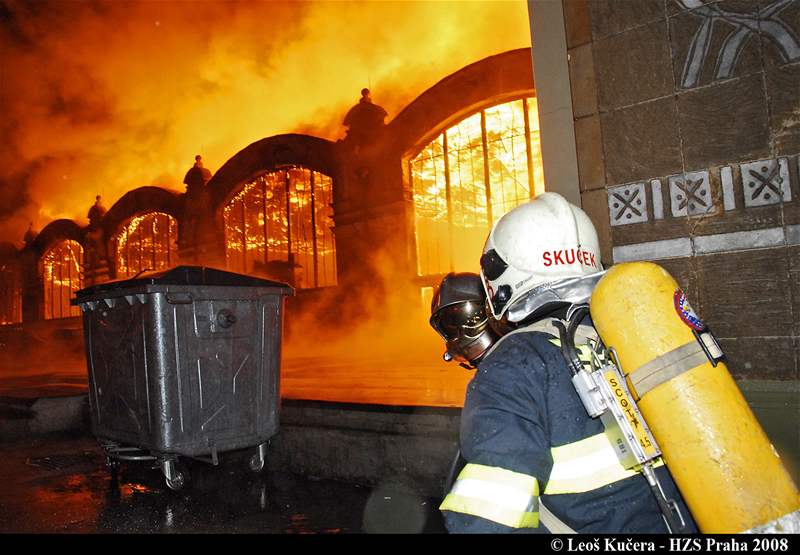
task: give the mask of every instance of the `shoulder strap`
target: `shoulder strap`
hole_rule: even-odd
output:
[[[494,350],[506,339],[511,336],[522,333],[535,332],[537,331],[550,334],[558,337],[558,330],[552,323],[551,319],[544,320],[538,321],[532,324],[518,328],[504,335],[493,344],[484,356],[484,358],[490,354]]]
[[[495,342],[487,352],[485,356],[487,356],[501,343],[507,338],[516,334],[532,332],[540,332],[549,334],[559,338],[559,330],[554,324],[555,319],[550,318],[541,320],[514,330],[502,336],[499,340]],[[582,324],[577,327],[575,334],[575,338],[576,344],[582,345],[587,343],[591,340],[597,341],[599,336],[593,326]]]
[[[578,533],[574,529],[570,527],[551,512],[542,502],[541,497],[539,500],[539,515],[540,523],[544,525],[552,534],[574,534]]]

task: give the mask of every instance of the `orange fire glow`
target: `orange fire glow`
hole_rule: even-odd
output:
[[[71,306],[70,300],[76,291],[83,287],[83,249],[80,244],[72,240],[64,240],[55,245],[42,256],[44,291],[44,315],[46,319],[54,319],[80,315],[80,308]]]
[[[6,112],[0,127],[5,148],[0,150],[0,240],[20,240],[30,220],[38,230],[60,216],[82,221],[97,193],[109,207],[128,191],[149,184],[183,191],[182,178],[198,152],[213,172],[244,147],[260,139],[282,133],[304,133],[336,141],[344,135],[342,120],[364,86],[371,88],[373,100],[388,111],[387,123],[415,98],[447,75],[490,55],[531,45],[526,0],[341,2],[209,1],[109,1],[81,2],[0,0],[4,24],[0,31],[3,71],[0,102]],[[292,315],[294,329],[316,330],[286,344],[281,387],[284,397],[341,401],[460,406],[470,373],[441,360],[442,341],[427,325],[429,314],[423,302],[409,306],[406,301],[377,296],[360,300],[368,320],[342,322],[336,304],[324,315]],[[253,259],[273,260],[263,251],[273,245],[279,263],[289,256],[282,233],[270,234],[263,210],[238,212],[246,198],[268,190],[254,181],[237,194],[224,213],[230,270],[253,272]],[[334,285],[336,280],[333,236],[319,237],[317,275],[311,274],[310,240],[292,251],[300,255],[304,284]],[[498,182],[498,196],[516,195],[517,183],[527,182],[527,168],[502,150],[519,147],[521,131],[495,143],[496,159],[514,175]],[[453,146],[451,165],[469,163],[475,156],[476,123],[472,118],[447,134]],[[515,120],[511,127],[519,131],[521,108],[486,110],[487,135],[491,136],[493,120]],[[290,197],[291,211],[307,210],[303,186]],[[442,192],[438,176],[425,185],[434,197]],[[334,340],[319,331],[335,332],[345,326],[350,335]],[[135,250],[154,242],[144,235]],[[472,239],[485,236],[484,220]],[[394,276],[369,276],[389,284]],[[127,274],[137,265],[126,261]]]
[[[82,220],[96,193],[102,195],[108,207],[130,189],[151,184],[183,191],[182,177],[198,152],[213,170],[250,143],[273,134],[299,132],[336,140],[344,135],[341,120],[364,86],[372,88],[374,100],[389,112],[389,120],[410,101],[446,75],[489,55],[531,44],[525,1],[425,2],[316,2],[164,1],[28,2],[5,0],[2,5],[4,25],[0,29],[0,49],[3,53],[3,84],[0,95],[5,117],[0,125],[4,147],[0,152],[0,238],[18,241],[31,220],[37,229],[59,216]]]
[[[228,203],[224,210],[227,266],[229,270],[258,275],[288,282],[298,288],[326,287],[336,285],[335,241],[332,226],[333,183],[329,176],[297,167],[264,174],[246,184]]]
[[[537,102],[534,97],[499,104],[468,117],[449,128],[425,147],[411,162],[411,179],[414,192],[418,275],[428,275],[453,271],[478,271],[478,262],[484,242],[492,224],[510,209],[544,191],[544,187],[539,140]]]
[[[503,213],[544,190],[539,143],[537,104],[534,97],[499,104],[467,117],[444,131],[410,161],[411,184],[414,192],[417,272],[420,276],[432,276],[450,271],[477,271],[480,252],[490,227]],[[347,333],[330,339],[309,341],[307,332],[336,328],[341,322],[338,312],[323,312],[325,321],[305,314],[291,324],[307,333],[286,344],[286,355],[282,372],[282,394],[289,398],[409,405],[458,406],[463,402],[465,387],[472,375],[455,364],[444,363],[441,358],[443,347],[441,340],[426,323],[429,317],[430,288],[422,288],[420,303],[379,294],[361,300],[367,318],[346,321]],[[393,276],[387,275],[369,277],[384,284],[391,291]],[[392,267],[390,261],[377,261],[376,268]],[[402,281],[409,276],[394,276]]]
[[[158,212],[152,212],[134,218],[120,231],[115,239],[117,262],[117,277],[129,277],[150,270],[158,270],[170,267],[177,261],[177,221],[170,215]]]
[[[379,294],[381,288],[377,286],[375,294],[347,300],[358,304],[365,317],[353,319],[343,316],[348,308],[332,302],[329,310],[312,313],[294,313],[287,319],[289,340],[284,342],[281,372],[281,396],[290,399],[309,399],[325,401],[415,406],[459,407],[463,404],[466,385],[474,375],[456,364],[443,362],[444,343],[428,324],[430,303],[415,302],[389,294]],[[388,282],[391,291],[390,276],[370,276],[371,280]],[[391,266],[379,259],[374,267],[381,268]]]

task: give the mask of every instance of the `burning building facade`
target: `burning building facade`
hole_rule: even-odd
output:
[[[352,262],[370,260],[381,248],[421,284],[432,286],[445,272],[475,270],[480,249],[493,220],[512,207],[543,190],[535,98],[528,49],[522,49],[481,61],[446,79],[414,101],[389,124],[353,120],[343,141],[333,142],[306,135],[278,135],[253,144],[231,158],[202,189],[181,195],[162,188],[144,187],[127,193],[98,222],[99,232],[66,219],[52,222],[21,252],[4,256],[4,298],[24,298],[22,311],[10,305],[2,311],[5,323],[74,316],[74,310],[61,306],[79,287],[183,263],[204,264],[283,280],[306,293],[348,282],[358,266]],[[24,269],[14,258],[38,260]],[[19,282],[38,284],[20,291]]]
[[[298,288],[287,309],[289,332],[300,313],[330,330],[331,315],[362,314],[381,306],[386,290],[424,313],[425,296],[447,271],[477,271],[478,253],[493,221],[510,208],[545,189],[541,161],[547,170],[547,136],[542,109],[541,88],[560,77],[537,63],[536,45],[547,46],[549,38],[540,33],[534,41],[535,88],[529,48],[509,51],[475,62],[447,76],[389,117],[366,95],[350,112],[341,114],[348,134],[338,142],[310,134],[278,134],[256,141],[229,158],[202,188],[180,193],[157,187],[142,187],[128,192],[104,214],[94,229],[66,219],[51,222],[21,250],[7,243],[0,250],[3,323],[64,322],[75,312],[65,302],[78,287],[177,264],[200,264],[279,279]],[[585,2],[564,1],[562,19],[551,23],[566,30],[563,66],[571,113],[567,125],[572,133],[575,171],[573,202],[580,202],[599,230],[605,266],[628,260],[652,259],[666,267],[682,284],[691,303],[716,331],[737,378],[796,380],[800,369],[798,268],[797,264],[800,179],[797,104],[800,2],[780,1],[761,11],[742,7],[717,17],[717,8],[679,0],[643,2],[633,11],[609,1]],[[705,35],[714,39],[699,51],[696,42]],[[425,329],[425,320],[417,318],[405,326]],[[747,37],[732,51],[730,37]],[[771,24],[760,27],[742,23],[762,20]],[[458,404],[463,389],[451,395]]]
[[[441,80],[386,123],[386,113],[367,96],[343,118],[347,133],[339,142],[301,134],[277,135],[255,142],[230,158],[202,187],[188,186],[185,194],[150,185],[129,191],[106,211],[95,212],[87,227],[66,219],[50,222],[19,251],[7,243],[2,253],[3,320],[4,324],[77,327],[78,309],[68,304],[75,291],[85,286],[187,263],[209,266],[285,281],[299,292],[287,307],[290,334],[294,313],[326,314],[334,304],[339,312],[365,312],[363,295],[378,303],[386,288],[424,314],[431,289],[447,271],[477,271],[481,247],[493,222],[512,207],[543,191],[536,98],[528,49],[519,49],[481,60]],[[426,329],[424,318],[407,324]],[[460,388],[453,396],[456,403],[462,394]]]

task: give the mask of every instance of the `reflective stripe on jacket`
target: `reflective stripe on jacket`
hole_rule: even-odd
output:
[[[479,516],[514,528],[535,527],[539,524],[538,513],[539,491],[538,481],[535,477],[500,468],[468,463],[459,475],[453,487],[439,509]],[[616,453],[604,432],[574,443],[552,448],[553,467],[543,494],[550,495],[582,493],[598,489],[638,474],[636,470],[626,470],[620,463]]]
[[[626,470],[621,464],[614,448],[604,432],[570,444],[552,448],[553,467],[543,494],[550,495],[588,492],[639,474],[636,470]]]
[[[453,487],[439,509],[478,516],[514,528],[538,527],[538,506],[539,488],[537,478],[501,468],[468,463],[461,472]]]

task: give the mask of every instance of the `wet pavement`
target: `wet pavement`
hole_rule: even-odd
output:
[[[471,373],[454,364],[447,365],[436,352],[427,361],[414,357],[384,359],[338,359],[310,357],[284,358],[281,368],[281,397],[287,399],[358,403],[371,403],[406,406],[462,407],[467,384],[472,377]],[[88,374],[84,360],[66,359],[58,364],[18,365],[8,363],[0,364],[0,398],[13,398],[32,399],[36,398],[84,395],[88,393]]]
[[[378,334],[361,331],[352,341],[309,341],[306,336],[298,336],[297,341],[284,341],[280,377],[281,397],[285,399],[397,405],[403,406],[458,407],[463,405],[466,387],[473,374],[453,363],[446,363],[442,358],[443,346],[441,340],[426,323],[428,316],[418,315],[418,319],[403,324],[404,341],[390,341]],[[83,395],[88,392],[88,371],[80,318],[69,318],[57,321],[47,321],[21,329],[4,329],[0,335],[0,397],[31,399],[36,398]]]
[[[4,443],[0,471],[0,533],[246,533],[301,534],[416,533],[444,533],[436,499],[424,498],[390,485],[374,488],[326,480],[318,480],[282,473],[254,474],[246,468],[249,452],[226,453],[217,467],[198,461],[182,459],[191,479],[184,489],[175,492],[166,486],[161,471],[151,469],[148,462],[123,462],[116,481],[106,468],[104,453],[92,435],[60,433]]]

